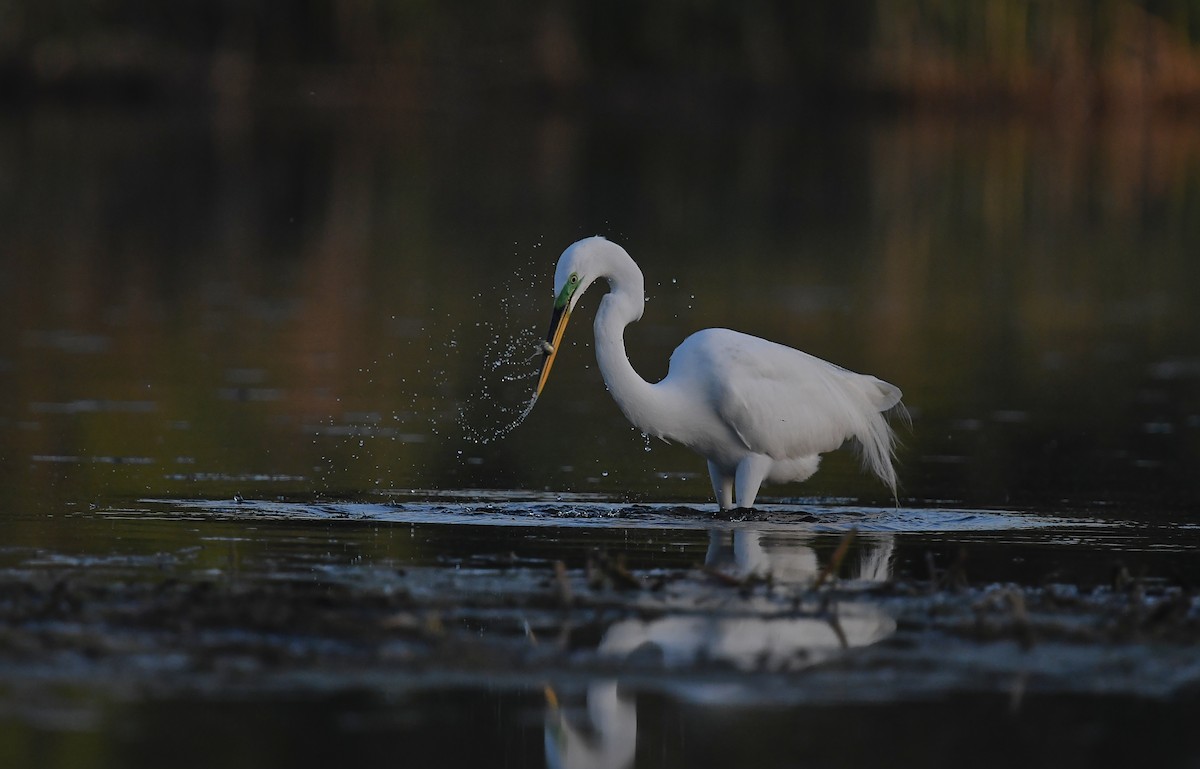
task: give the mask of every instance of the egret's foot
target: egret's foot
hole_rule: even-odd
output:
[[[735,507],[719,510],[714,514],[714,518],[721,520],[738,521],[756,518],[758,513],[755,508],[747,507]]]

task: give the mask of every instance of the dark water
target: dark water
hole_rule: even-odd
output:
[[[320,112],[256,116],[46,112],[6,116],[0,124],[0,224],[6,237],[0,284],[0,427],[8,494],[18,508],[62,496],[358,493],[393,488],[516,488],[701,501],[709,496],[702,465],[684,450],[642,441],[605,396],[590,350],[589,295],[543,401],[512,439],[479,445],[464,438],[460,409],[475,436],[506,424],[527,400],[532,366],[521,364],[548,321],[553,264],[564,245],[600,231],[626,245],[647,275],[647,315],[629,331],[629,353],[644,377],[661,377],[672,348],[697,327],[728,326],[769,337],[901,385],[915,420],[899,454],[905,496],[981,504],[1193,506],[1200,498],[1194,467],[1200,452],[1200,228],[1200,142],[1189,124],[1034,125],[1005,121],[688,119],[660,115],[404,114],[388,119]],[[806,487],[767,493],[887,499],[847,462],[832,459]]]
[[[973,765],[1197,764],[1190,722],[1199,688],[1200,522],[1200,136],[1186,123],[1057,124],[941,119],[842,119],[512,112],[375,115],[80,112],[44,109],[0,117],[0,766],[48,767],[405,765],[618,766]],[[810,483],[765,489],[762,510],[747,519],[713,518],[702,461],[631,430],[606,394],[592,358],[587,299],[545,394],[525,424],[499,438],[529,397],[534,346],[548,318],[553,264],[565,244],[599,231],[626,245],[647,274],[647,315],[629,331],[630,358],[647,379],[662,376],[672,347],[700,326],[729,326],[782,341],[901,385],[914,420],[901,430],[899,504],[845,456],[832,455]]]
[[[873,764],[882,752],[899,764],[1010,766],[1013,761],[1079,766],[1148,757],[1185,766],[1198,748],[1188,728],[1200,689],[1200,612],[1197,526],[1001,510],[866,508],[843,504],[770,505],[754,520],[714,520],[708,513],[671,504],[633,505],[568,496],[552,501],[502,493],[471,502],[430,494],[403,494],[373,502],[149,500],[64,513],[40,525],[59,536],[7,543],[0,551],[0,604],[6,616],[0,672],[0,728],[7,766],[320,765],[336,760],[369,765],[475,765],[660,766],[796,765],[797,761]],[[858,531],[826,589],[812,587],[852,531]],[[1016,621],[1004,602],[1017,593],[1028,603],[1028,626]],[[619,554],[624,572],[606,571],[605,554]],[[1120,567],[1132,572],[1130,588],[1113,576]],[[966,557],[962,583],[947,578]]]

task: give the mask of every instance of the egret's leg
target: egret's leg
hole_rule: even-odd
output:
[[[704,564],[709,567],[718,567],[723,560],[728,560],[727,546],[725,544],[726,532],[716,529],[709,530],[709,542],[705,557]]]
[[[738,568],[738,574],[744,577],[756,576],[765,578],[771,575],[772,570],[770,558],[761,544],[761,532],[744,530],[732,532],[734,557]]]
[[[733,509],[734,505],[733,497],[734,479],[715,465],[712,461],[708,461],[708,467],[713,488],[720,510],[724,511]]]
[[[774,461],[768,456],[761,454],[750,454],[740,461],[736,470],[735,483],[736,503],[739,508],[752,508],[760,487],[770,470]]]

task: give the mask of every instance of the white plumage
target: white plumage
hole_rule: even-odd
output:
[[[605,278],[611,291],[603,297],[594,322],[597,360],[606,385],[625,416],[644,433],[687,446],[705,458],[720,508],[752,507],[762,483],[803,481],[817,471],[820,455],[856,439],[864,465],[895,493],[897,481],[892,464],[894,435],[883,413],[900,406],[900,389],[875,377],[850,371],[803,352],[729,329],[706,329],[689,336],[672,354],[667,376],[658,384],[647,383],[633,370],[624,349],[623,328],[641,317],[645,302],[643,274],[624,249],[600,236],[572,243],[561,255],[555,277],[555,309],[535,398],[541,395],[572,308],[594,280]]]

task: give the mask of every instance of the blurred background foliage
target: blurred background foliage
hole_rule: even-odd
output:
[[[1191,108],[1200,92],[1200,3],[1195,0],[852,0],[703,2],[518,2],[494,3],[379,0],[314,0],[298,4],[263,0],[11,0],[0,8],[0,90],[11,99],[45,95],[181,100],[202,95],[235,100],[324,100],[406,108],[513,89],[571,101],[603,94],[644,103],[666,98],[671,102],[765,95],[784,109],[811,98],[869,103],[964,104],[1058,111]]]

